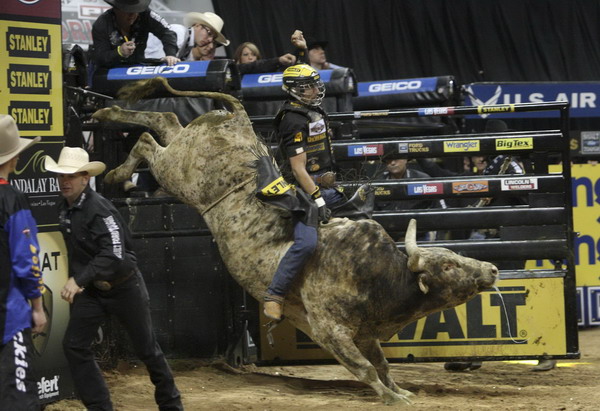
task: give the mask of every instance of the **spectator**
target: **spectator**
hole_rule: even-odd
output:
[[[188,28],[182,41],[177,55],[181,60],[186,61],[213,60],[215,54],[216,48],[221,45],[226,46],[230,44],[229,40],[224,37],[221,31],[223,29],[224,23],[221,17],[214,13],[210,12],[201,13],[197,12],[190,12],[185,15],[184,20],[184,25]]]
[[[234,59],[238,66],[240,74],[260,73],[280,71],[291,65],[295,64],[296,58],[293,54],[287,53],[281,56],[268,59],[262,59],[261,54],[257,46],[254,43],[246,42],[239,45],[234,54]]]
[[[150,32],[162,41],[165,56],[160,59],[170,65],[176,64],[179,60],[176,56],[177,52],[177,40],[176,35],[170,28],[169,24],[159,15],[148,8],[150,0],[104,0],[113,7],[102,14],[94,23],[92,27],[92,62],[96,65],[96,69],[106,69],[121,64],[134,64],[142,62],[145,58],[145,50]]]
[[[0,358],[0,408],[4,410],[39,410],[38,390],[32,368],[33,362],[33,352],[32,333],[39,333],[43,331],[47,321],[43,308],[42,297],[44,289],[38,253],[37,225],[33,218],[25,196],[8,182],[9,175],[14,172],[21,152],[40,140],[39,136],[32,140],[21,138],[15,122],[11,116],[2,114],[0,118],[0,264]]]
[[[324,70],[340,68],[341,66],[328,62],[326,56],[325,49],[328,43],[327,41],[320,41],[312,39],[307,41],[308,57],[308,61],[309,65],[318,70]]]

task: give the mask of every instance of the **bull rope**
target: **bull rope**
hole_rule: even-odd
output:
[[[233,187],[227,191],[216,200],[209,205],[205,210],[201,212],[201,216],[203,216],[228,196],[234,192],[240,189],[250,182],[255,179],[254,175]]]

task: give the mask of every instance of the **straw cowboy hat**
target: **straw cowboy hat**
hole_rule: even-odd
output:
[[[105,0],[105,2],[118,9],[124,12],[131,13],[141,13],[147,10],[151,1],[152,0]]]
[[[221,30],[223,29],[224,23],[223,19],[215,13],[209,12],[202,13],[194,12],[189,12],[184,17],[184,24],[186,27],[190,27],[196,24],[202,24],[207,26],[218,36],[213,40],[227,47],[231,42],[221,34]]]
[[[40,141],[41,137],[37,137],[33,139],[29,139],[21,138],[15,121],[10,115],[0,114],[0,165],[4,164],[16,156],[30,146]]]
[[[60,174],[73,174],[81,172],[86,172],[91,176],[96,176],[100,174],[105,170],[106,166],[103,162],[95,161],[90,162],[88,153],[83,148],[67,147],[63,147],[59,156],[58,163],[48,156],[45,157],[45,166],[46,170],[52,172]]]

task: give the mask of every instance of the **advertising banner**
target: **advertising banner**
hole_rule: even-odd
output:
[[[554,101],[566,101],[570,103],[569,114],[571,118],[579,118],[600,117],[600,82],[534,82],[530,83],[473,83],[464,86],[465,95],[464,106],[475,106],[506,105],[522,103],[534,103]],[[482,113],[478,115],[471,115],[465,117],[469,118],[546,118],[559,116],[558,110],[550,111],[524,112]]]
[[[566,353],[563,278],[514,279],[502,280],[498,283],[499,293],[494,290],[485,291],[467,303],[445,311],[432,314],[409,325],[388,341],[380,343],[387,358],[393,360],[410,360],[414,358],[439,359],[446,357],[469,357],[473,356],[488,357],[559,355]],[[288,322],[284,322],[272,331],[276,343],[274,347],[270,346],[263,331],[261,351],[263,361],[279,358],[289,360],[320,360],[332,358],[305,335],[291,326]]]
[[[34,337],[35,359],[35,372],[38,377],[38,395],[43,404],[73,395],[73,385],[61,344],[68,318],[69,305],[60,298],[60,291],[67,279],[68,271],[66,256],[66,248],[58,228],[56,206],[59,196],[57,180],[53,174],[46,173],[44,167],[44,156],[49,155],[56,159],[64,143],[62,77],[61,0],[2,0],[0,17],[0,113],[11,115],[15,120],[22,136],[28,138],[42,136],[41,142],[22,153],[15,173],[10,176],[10,183],[26,194],[39,229],[40,254],[41,268],[47,288],[43,296],[43,305],[49,320],[44,332]]]
[[[572,195],[574,222],[574,230],[577,234],[574,241],[574,248],[576,269],[577,303],[577,309],[578,325],[583,326],[600,326],[600,164],[572,164],[571,169],[573,191]],[[528,261],[526,268],[536,269],[553,267],[552,261]],[[551,171],[560,172],[560,166],[554,166]]]

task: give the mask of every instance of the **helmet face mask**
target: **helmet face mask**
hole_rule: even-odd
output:
[[[325,88],[318,72],[313,67],[304,64],[288,67],[283,74],[283,82],[282,89],[299,101],[305,105],[316,106],[320,105],[325,95]]]

